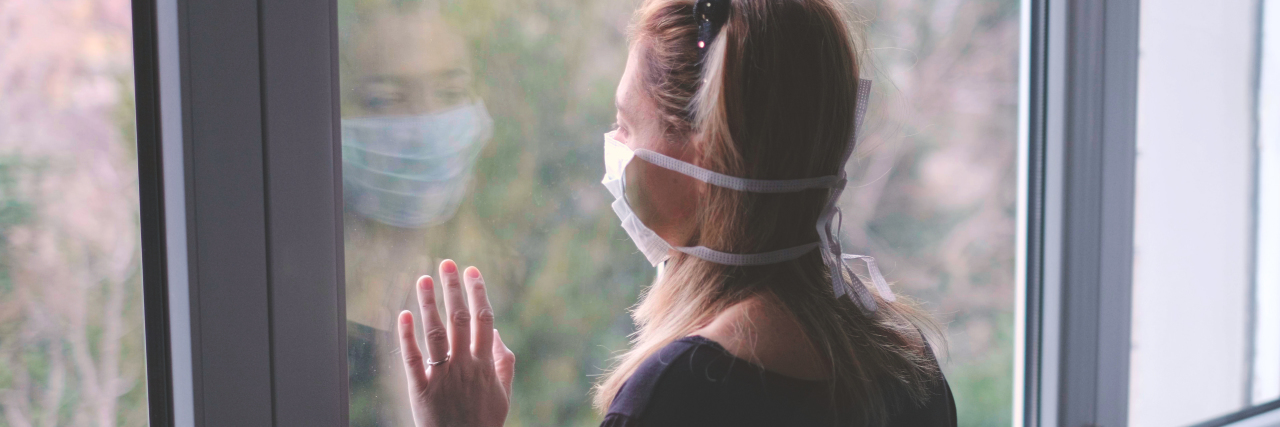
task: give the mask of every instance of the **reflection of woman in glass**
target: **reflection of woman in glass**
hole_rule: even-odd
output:
[[[613,207],[640,250],[661,272],[635,311],[638,328],[632,347],[597,385],[596,404],[606,412],[605,426],[754,425],[856,425],[955,426],[954,400],[919,325],[929,326],[928,318],[894,297],[871,258],[840,253],[834,204],[845,184],[844,171],[864,105],[867,83],[859,81],[858,49],[834,0],[649,0],[638,11],[626,70],[617,90],[618,129],[605,135],[605,185],[616,198]],[[515,359],[496,332],[480,271],[444,261],[439,267],[446,317],[436,314],[435,280],[425,276],[416,283],[426,336],[425,353],[417,346],[411,314],[402,312],[398,322],[414,417],[418,426],[502,425],[509,408]],[[845,260],[865,260],[876,292],[852,275]]]
[[[347,265],[347,304],[351,381],[354,425],[403,425],[408,420],[384,419],[390,414],[405,414],[403,378],[385,373],[398,372],[395,340],[390,333],[396,313],[411,305],[407,288],[393,284],[407,282],[425,266],[433,264],[434,242],[449,240],[448,231],[429,228],[452,218],[463,200],[477,155],[491,134],[492,120],[472,89],[472,73],[463,38],[450,30],[435,9],[420,2],[405,2],[389,7],[375,7],[358,14],[343,43],[342,135]]]
[[[471,73],[462,39],[447,30],[436,13],[423,6],[407,7],[409,15],[392,15],[386,10],[371,17],[354,32],[351,53],[355,58],[342,124],[344,195],[350,210],[375,221],[396,227],[419,228],[437,224],[450,218],[460,203],[475,155],[491,133],[492,123],[483,104],[470,91]],[[402,49],[421,53],[405,54]]]

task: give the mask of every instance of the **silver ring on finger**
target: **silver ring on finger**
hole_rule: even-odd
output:
[[[445,363],[449,361],[451,356],[447,354],[444,359],[437,361],[435,361],[431,360],[428,356],[427,364],[428,366],[432,366],[432,367]]]

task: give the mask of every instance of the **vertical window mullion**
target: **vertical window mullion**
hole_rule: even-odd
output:
[[[1023,11],[1023,47],[1020,54],[1023,68],[1021,72],[1020,123],[1019,189],[1021,197],[1019,204],[1019,234],[1018,309],[1019,325],[1016,361],[1021,364],[1016,367],[1014,420],[1015,425],[1038,426],[1042,410],[1042,379],[1044,326],[1044,268],[1045,230],[1046,102],[1048,2],[1043,0],[1027,0],[1022,3]]]
[[[172,377],[168,313],[168,297],[165,264],[165,242],[162,155],[160,148],[160,104],[156,9],[155,0],[132,0],[132,9],[135,92],[135,113],[138,162],[139,200],[140,204],[139,217],[143,254],[143,306],[149,424],[155,426],[174,425]]]
[[[144,226],[146,270],[149,375],[162,386],[152,387],[152,424],[188,426],[255,425],[345,425],[347,421],[345,339],[341,270],[342,260],[339,147],[336,132],[335,3],[243,0],[138,0],[133,7],[140,22],[154,23],[155,38],[138,37],[140,137],[142,197],[155,212],[144,209]]]
[[[1132,247],[1138,7],[1136,1],[1051,2],[1047,7],[1045,84],[1044,239],[1040,357],[1040,425],[1124,425],[1127,421],[1127,408]]]
[[[340,178],[340,144],[334,127],[337,115],[335,23],[336,1],[283,0],[261,2],[264,150],[269,257],[274,423],[283,426],[343,426],[347,424],[346,326],[343,296]]]

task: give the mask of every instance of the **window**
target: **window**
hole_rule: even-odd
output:
[[[137,161],[134,136],[131,16],[127,0],[77,0],[54,2],[7,2],[0,9],[0,425],[144,425],[148,417],[146,367],[144,357]]]
[[[405,425],[410,422],[394,330],[396,313],[416,306],[411,283],[447,257],[483,269],[497,316],[497,326],[518,358],[511,422],[518,425],[593,425],[599,421],[587,398],[591,385],[634,328],[627,312],[654,274],[621,229],[600,184],[603,134],[613,120],[613,95],[627,56],[625,28],[635,4],[627,2],[385,1],[338,1],[348,358],[351,425]],[[922,1],[876,1],[861,3],[860,14],[877,17],[868,30],[867,72],[878,81],[868,133],[849,168],[851,179],[844,203],[846,248],[874,255],[900,293],[916,298],[950,330],[950,351],[943,368],[954,390],[964,425],[1009,424],[1012,416],[1013,387],[1015,215],[1017,198],[1019,1],[976,0],[942,6]]]
[[[1143,1],[1139,60],[1132,339],[1129,419],[1132,426],[1188,425],[1280,399],[1280,301],[1280,277],[1276,273],[1276,205],[1280,188],[1273,182],[1280,166],[1275,160],[1276,97],[1274,69],[1276,19],[1261,16],[1261,2],[1241,0],[1213,4]]]
[[[127,20],[114,0],[69,1],[5,7],[0,26],[37,50],[0,48],[0,82],[14,82],[49,64],[77,64],[48,85],[0,86],[1,201],[0,386],[33,385],[0,397],[4,417],[12,417],[13,395],[30,422],[83,424],[112,407],[117,424],[138,424],[144,407],[153,425],[406,425],[409,416],[391,319],[413,305],[412,282],[447,257],[484,270],[505,341],[519,356],[511,425],[594,425],[599,417],[587,404],[588,388],[634,328],[626,310],[655,275],[621,230],[600,184],[601,135],[613,120],[612,98],[627,55],[625,30],[636,1],[362,0],[248,0],[133,0],[134,25],[136,100],[119,52]],[[1274,1],[1182,2],[1075,0],[869,0],[853,3],[866,25],[865,72],[876,81],[865,134],[847,169],[852,180],[842,202],[844,248],[875,256],[898,293],[916,300],[948,327],[950,351],[941,358],[964,425],[1066,426],[1266,425],[1280,419],[1280,157],[1278,10]],[[48,318],[8,295],[36,295],[70,282],[28,282],[29,270],[67,264],[103,303],[80,310],[91,359],[124,375],[116,400],[87,400],[78,359],[61,371],[67,390],[56,419],[44,411],[59,352],[74,360],[73,344],[33,325]],[[99,325],[112,297],[123,298],[123,320],[145,308],[146,366],[141,367],[141,328]],[[112,105],[136,103],[137,151],[129,151],[129,126],[111,128]],[[77,252],[38,252],[19,244],[37,232],[53,232]],[[136,246],[91,246],[133,234],[133,211],[141,224],[142,266],[137,267]],[[33,187],[88,176],[84,193],[32,192]],[[36,37],[26,22],[34,15],[76,37]],[[93,156],[29,143],[44,137],[93,150]],[[105,206],[81,218],[68,194]],[[12,61],[11,51],[46,59],[83,55],[78,61]],[[33,264],[22,258],[50,253],[81,257]],[[18,104],[26,99],[92,101],[87,103]],[[135,158],[139,198],[128,192]],[[105,260],[120,260],[122,270],[97,270]],[[76,168],[58,168],[61,158],[77,158]],[[145,276],[138,307],[137,271]]]

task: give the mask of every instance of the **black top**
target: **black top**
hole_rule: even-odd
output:
[[[846,414],[831,408],[829,383],[825,381],[802,380],[769,371],[734,356],[716,342],[700,336],[689,336],[673,342],[645,360],[617,393],[601,427],[678,426],[832,426],[837,413]],[[922,407],[906,404],[907,409],[891,415],[888,426],[953,427],[957,425],[954,399],[944,378],[933,385],[931,399]]]

